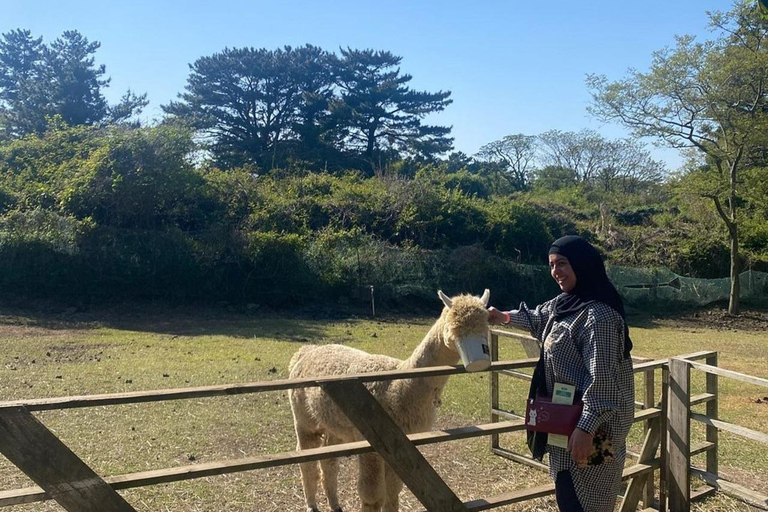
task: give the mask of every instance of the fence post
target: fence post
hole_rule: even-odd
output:
[[[674,512],[690,512],[690,367],[687,361],[683,359],[673,358],[669,361],[670,371],[668,417],[669,442],[668,453],[669,477],[669,508]]]
[[[499,409],[499,374],[492,370],[489,372],[490,406],[490,421],[494,423],[499,421],[499,417],[494,411]],[[492,362],[498,361],[499,353],[499,335],[491,332],[490,339],[490,357]],[[500,447],[500,439],[498,434],[490,435],[491,451]]]
[[[659,473],[659,508],[660,512],[667,512],[668,480],[669,480],[668,469],[668,455],[669,435],[667,415],[668,411],[669,368],[667,364],[662,366],[661,399],[661,405],[662,413],[660,418],[661,422],[661,445],[660,449],[661,459],[661,465]]]
[[[712,448],[707,451],[707,460],[706,464],[707,472],[718,476],[718,431],[717,427],[710,425],[706,425],[706,440],[714,444]],[[718,391],[718,375],[707,371],[706,376],[706,392],[714,395],[714,399],[706,403],[706,415],[712,419],[718,419],[718,404],[719,400]],[[706,364],[713,366],[718,366],[718,353],[714,354],[706,358]]]
[[[643,405],[645,410],[655,407],[655,369],[650,368],[644,372],[644,378],[645,392]],[[650,508],[653,504],[655,492],[654,487],[654,479],[652,475],[647,481],[643,498],[643,508]],[[652,420],[649,419],[644,422],[644,433],[647,435],[652,426]],[[664,431],[661,431],[661,435],[664,435]]]

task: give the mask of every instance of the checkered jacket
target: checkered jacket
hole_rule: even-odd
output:
[[[567,470],[571,472],[577,494],[585,512],[613,512],[626,453],[625,441],[634,418],[634,379],[631,360],[624,357],[624,320],[614,309],[601,302],[595,302],[575,313],[557,320],[553,316],[555,300],[553,299],[531,310],[523,303],[518,310],[509,311],[511,324],[528,331],[544,345],[544,362],[547,390],[551,395],[554,382],[573,384],[582,395],[585,407],[577,426],[591,434],[604,433],[611,437],[616,455],[614,460],[597,465],[579,468],[565,449],[548,445],[551,475],[554,479],[559,471]]]

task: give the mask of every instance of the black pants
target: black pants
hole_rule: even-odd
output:
[[[560,512],[584,512],[576,494],[570,471],[566,470],[557,473],[555,484],[556,498]]]

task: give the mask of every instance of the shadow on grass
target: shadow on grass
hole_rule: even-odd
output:
[[[406,313],[388,312],[372,317],[371,312],[363,308],[319,306],[280,310],[259,307],[237,306],[224,303],[214,304],[173,304],[162,302],[104,304],[84,306],[67,306],[50,302],[4,301],[0,306],[0,323],[53,330],[87,330],[103,328],[180,336],[214,336],[218,335],[245,339],[268,338],[280,341],[304,343],[324,337],[326,324],[333,322],[357,323],[365,321],[383,323],[408,322],[423,324],[425,318],[438,318],[441,307],[435,306],[433,312],[419,311]]]

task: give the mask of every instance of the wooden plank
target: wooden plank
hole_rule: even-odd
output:
[[[532,380],[532,375],[526,374],[518,371],[510,370],[503,370],[497,373],[499,373],[516,378],[523,380],[530,381]]]
[[[490,330],[491,334],[495,334],[501,337],[511,338],[521,340],[527,340],[538,341],[533,337],[529,334],[524,334],[521,332],[516,332],[498,328],[491,328]],[[538,359],[538,352],[536,356]]]
[[[661,467],[661,458],[656,458],[645,463],[639,463],[625,468],[622,473],[622,480],[627,480],[647,473],[651,473]]]
[[[675,358],[680,359],[684,359],[689,362],[694,362],[700,360],[704,360],[718,353],[715,351],[707,350],[705,351],[700,351],[683,355],[675,356]]]
[[[712,443],[716,448],[707,451],[707,461],[706,468],[708,472],[713,474],[718,475],[718,449],[717,451],[719,432],[715,426],[706,426],[706,438],[707,442]],[[708,394],[718,396],[718,375],[713,373],[706,373],[706,390]],[[717,397],[706,404],[706,415],[710,418],[718,418],[719,414]],[[706,364],[717,368],[718,362],[718,356],[715,354],[706,359]]]
[[[691,490],[691,500],[692,502],[705,499],[705,498],[713,496],[717,491],[717,489],[708,485],[705,485]]]
[[[640,410],[635,412],[634,418],[633,422],[636,422],[650,420],[654,418],[660,417],[662,414],[662,410],[658,408],[649,408],[651,409]]]
[[[28,411],[22,408],[0,410],[0,452],[46,492],[54,500],[66,510],[72,512],[135,512],[134,508],[130,505],[112,488]]]
[[[643,408],[647,410],[655,407],[656,403],[655,396],[655,374],[654,370],[646,370],[643,377],[644,385]],[[644,428],[645,432],[650,429],[650,423],[647,423]]]
[[[696,468],[691,469],[692,474],[702,479],[710,485],[714,487],[728,495],[738,499],[751,506],[764,510],[768,510],[768,496],[735,483],[723,479],[718,476]]]
[[[519,503],[554,494],[555,490],[553,483],[526,489],[508,492],[491,498],[474,500],[465,503],[466,509],[472,512],[487,510],[501,507],[502,506]]]
[[[712,393],[700,393],[702,394],[692,395],[690,399],[690,405],[693,406],[698,405],[704,403],[708,403],[716,399],[716,394]]]
[[[745,382],[750,384],[764,387],[768,387],[768,379],[752,376],[706,364],[691,361],[690,365],[699,370],[704,371],[710,374],[718,375]]]
[[[429,512],[466,512],[467,508],[463,504],[406,436],[381,405],[361,382],[328,382],[321,387],[333,400],[384,460],[397,474],[403,482]]]
[[[718,429],[728,431],[743,437],[757,441],[764,444],[768,444],[768,434],[760,432],[744,427],[723,421],[710,418],[706,415],[695,413],[691,413],[691,418],[706,425],[715,427]]]
[[[639,373],[644,372],[648,370],[653,370],[661,368],[668,364],[668,359],[659,359],[650,361],[634,363],[633,366],[633,373]]]
[[[669,382],[668,415],[669,444],[668,449],[669,477],[668,483],[669,501],[669,509],[675,512],[690,512],[690,506],[690,409],[689,405],[690,391],[689,376],[690,372],[689,361],[672,357],[669,364],[670,372]]]
[[[231,473],[276,467],[333,458],[369,453],[374,451],[368,442],[362,441],[299,451],[293,451],[247,458],[190,465],[172,468],[105,477],[104,480],[115,489],[119,490],[194,479]],[[494,433],[498,434],[526,430],[522,420],[517,420],[413,434],[406,436],[414,445],[418,446],[486,436]],[[40,487],[27,488],[0,492],[0,507],[43,501],[50,499]]]
[[[668,422],[667,418],[668,414],[669,366],[667,365],[662,368],[661,397],[661,408],[663,412],[661,418],[662,426],[661,447],[660,451],[663,457],[665,457],[665,462],[659,472],[659,512],[667,512],[667,498],[668,496],[667,487],[669,467],[668,460],[668,447],[669,443],[668,426]]]
[[[504,448],[497,448],[491,451],[495,454],[518,463],[520,463],[549,473],[549,466],[532,458],[532,457],[520,454]]]
[[[491,423],[498,422],[500,418],[496,411],[499,407],[499,376],[498,372],[490,372],[489,377],[489,385],[490,419]],[[499,355],[499,335],[492,332],[489,339],[490,345],[490,358],[492,362],[498,361]],[[500,438],[498,434],[492,434],[489,439],[491,450],[499,447],[499,440]]]
[[[26,488],[0,491],[0,508],[10,506],[37,502],[51,500],[50,496],[38,486],[35,486]]]
[[[647,370],[644,374],[644,386],[643,407],[645,410],[654,408],[656,404],[655,377],[655,370]],[[655,484],[653,478],[646,478],[646,483],[642,498],[643,508],[647,508],[653,504],[655,495]],[[644,432],[646,436],[653,426],[653,420],[649,419],[644,422]],[[659,431],[661,428],[661,422],[659,419],[658,424]],[[660,442],[660,434],[657,444],[657,449]]]
[[[447,365],[404,370],[397,370],[342,376],[264,381],[240,384],[221,385],[133,392],[22,400],[0,402],[0,409],[23,407],[32,412],[39,411],[161,401],[170,400],[221,396],[322,386],[326,383],[341,382],[370,382],[461,374],[467,373],[463,365],[447,366]],[[510,370],[534,367],[539,358],[510,361],[500,361],[492,363],[488,371]]]
[[[491,329],[491,334],[503,337],[515,339],[519,341],[525,352],[527,357],[539,359],[540,355],[540,346],[537,339],[527,334],[523,334],[500,329]]]
[[[645,371],[649,369],[656,369],[668,366],[669,362],[669,359],[659,359],[650,361],[633,363],[633,371],[636,373]],[[676,356],[677,358],[684,359],[691,361],[705,359],[713,354],[717,353],[713,351],[700,351],[697,352]]]
[[[622,475],[622,480],[626,480],[640,476],[644,474],[651,473],[661,467],[661,458],[657,458],[642,464],[635,464],[624,469]],[[548,465],[535,460],[530,457],[513,452],[506,449],[501,448],[493,451],[496,455],[515,461],[543,471],[548,473],[550,469]]]
[[[492,509],[511,504],[519,503],[554,494],[554,483],[544,485],[522,490],[508,492],[498,496],[485,499],[472,500],[465,504],[468,511],[475,512]]]
[[[493,410],[494,414],[507,419],[512,420],[521,420],[525,419],[524,416],[515,413],[511,411],[508,411],[503,409],[495,408]]]
[[[631,479],[624,495],[620,511],[623,512],[631,512],[635,511],[641,498],[645,496],[646,487],[649,480],[653,480],[652,473],[646,473],[642,475]],[[646,433],[645,439],[637,462],[643,464],[656,458],[656,453],[658,450],[661,438],[661,421],[658,419],[650,423],[652,424]]]
[[[691,445],[690,452],[691,457],[707,451],[715,449],[715,445],[710,442],[703,442],[695,445]]]

